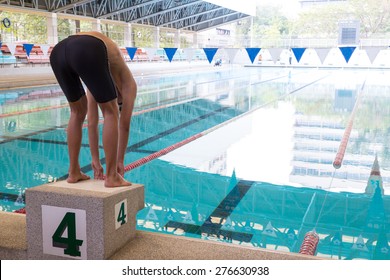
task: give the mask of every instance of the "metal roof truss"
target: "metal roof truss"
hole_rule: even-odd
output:
[[[249,15],[222,7],[214,4],[199,0],[16,0],[0,0],[0,4],[50,12],[89,17],[100,19],[106,19],[124,22],[187,30],[196,32],[205,30],[232,22],[237,21],[249,16]]]

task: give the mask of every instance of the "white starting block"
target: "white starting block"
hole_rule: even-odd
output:
[[[91,259],[100,260],[107,259],[135,236],[136,220],[136,215],[138,211],[144,208],[144,185],[134,184],[128,187],[106,188],[103,180],[86,180],[71,185],[65,181],[61,181],[32,188],[26,190],[27,248],[27,255],[29,259],[43,259],[47,260],[54,259]]]

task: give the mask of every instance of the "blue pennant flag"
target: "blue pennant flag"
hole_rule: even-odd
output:
[[[296,59],[299,64],[300,59],[301,59],[304,52],[305,52],[306,48],[292,48],[292,52],[293,52]]]
[[[2,45],[2,42],[0,42],[0,49]]]
[[[356,48],[357,47],[339,47],[339,48],[343,55],[347,63],[348,63],[353,53]]]
[[[28,57],[30,53],[34,45],[35,44],[29,44],[25,43],[24,45],[23,43],[23,46],[26,52],[26,53]]]
[[[136,52],[137,50],[137,48],[135,47],[126,47],[126,49],[128,53],[131,60],[133,60]]]
[[[246,50],[250,59],[252,63],[252,65],[254,61],[259,52],[260,52],[261,48],[246,48]]]
[[[206,55],[209,62],[210,63],[211,63],[218,49],[219,48],[205,48],[203,49]]]
[[[164,49],[169,61],[171,62],[177,50],[177,48],[164,48]]]

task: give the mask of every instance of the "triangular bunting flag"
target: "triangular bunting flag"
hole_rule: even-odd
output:
[[[177,48],[164,48],[164,50],[167,56],[169,61],[171,62],[177,50]]]
[[[209,62],[210,63],[211,63],[218,49],[219,48],[203,48],[204,51]]]
[[[235,227],[232,224],[231,218],[229,217],[228,216],[225,222],[221,228],[222,229],[231,231],[235,231]]]
[[[299,64],[301,58],[302,58],[303,53],[305,52],[306,48],[292,48],[292,52],[293,52],[296,59]]]
[[[357,250],[364,251],[368,251],[368,249],[366,245],[362,236],[363,235],[359,235],[359,236],[354,244],[353,243],[352,249]]]
[[[169,211],[166,213],[165,218],[166,220],[171,221],[174,219],[174,213],[170,208]]]
[[[152,208],[150,208],[146,216],[146,220],[153,221],[157,221],[158,219],[158,218],[154,209]]]
[[[348,63],[353,53],[356,48],[357,47],[339,47],[339,48],[343,55],[347,63]]]
[[[295,229],[290,228],[289,230],[288,228],[287,234],[287,238],[290,240],[296,240],[297,238],[296,234],[294,230]]]
[[[29,56],[32,49],[34,45],[35,44],[30,44],[24,43],[23,46],[26,52],[27,56]]]
[[[50,45],[48,44],[42,44],[44,45],[40,45],[40,47],[44,55],[48,55],[48,50],[50,49]]]
[[[382,230],[379,234],[375,248],[374,255],[374,259],[377,260],[389,260],[390,258],[390,248],[389,246],[387,237],[385,232],[383,231]]]
[[[195,54],[196,50],[196,49],[191,48],[187,48],[183,50],[184,53],[186,57],[186,60],[189,62],[191,62]]]
[[[16,44],[12,43],[7,43],[7,46],[12,55],[14,55],[16,50]]]
[[[227,54],[229,58],[229,63],[233,63],[236,56],[239,50],[238,48],[226,48],[225,51]]]
[[[253,231],[253,228],[250,221],[248,220],[245,222],[244,229],[246,232],[250,232]]]
[[[269,51],[269,52],[271,56],[273,61],[274,61],[275,64],[280,58],[280,56],[283,50],[282,48],[272,48],[267,50]]]
[[[315,48],[315,50],[321,62],[321,64],[323,64],[331,49],[329,48]]]
[[[19,190],[19,194],[15,202],[14,203],[15,206],[20,206],[24,205],[24,200],[22,194],[21,190],[20,192]]]
[[[265,228],[262,233],[263,235],[267,235],[273,237],[277,237],[275,230],[271,223],[272,222],[268,222],[267,226]]]
[[[145,48],[147,55],[150,61],[151,60],[155,57],[155,56],[157,49],[158,48]]]
[[[332,237],[331,241],[332,245],[337,246],[343,245],[342,244],[342,236],[341,232],[336,232],[334,236]]]
[[[126,47],[127,53],[128,53],[131,60],[133,60],[136,53],[137,49],[136,47]]]
[[[192,217],[192,215],[190,211],[189,210],[183,219],[185,223],[191,224],[195,224],[195,222]]]
[[[254,61],[259,52],[260,52],[261,48],[246,48],[246,50],[250,59],[252,63],[252,65]]]
[[[385,48],[381,47],[364,47],[363,49],[365,50],[371,62],[372,63],[373,63],[379,52],[383,49]]]

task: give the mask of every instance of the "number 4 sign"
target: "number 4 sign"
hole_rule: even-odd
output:
[[[52,206],[42,205],[42,223],[43,245],[43,253],[77,259],[87,259],[86,223],[86,210],[65,208]]]
[[[115,223],[115,229],[117,229],[119,228],[127,222],[127,199],[124,200],[120,202],[115,205],[115,218],[116,216]]]

